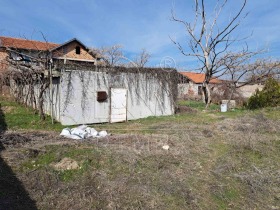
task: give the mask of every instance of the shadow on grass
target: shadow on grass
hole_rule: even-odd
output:
[[[22,183],[18,180],[16,176],[13,172],[11,168],[5,163],[1,156],[1,151],[5,150],[5,146],[2,142],[5,137],[5,132],[7,129],[7,125],[5,119],[4,112],[3,114],[1,107],[1,103],[0,106],[0,210],[7,210],[26,209],[30,210],[37,209],[35,202],[31,199],[24,187]]]

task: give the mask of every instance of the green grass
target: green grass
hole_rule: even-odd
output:
[[[180,100],[182,101],[178,101],[178,105],[185,106],[187,106],[191,108],[194,108],[201,111],[204,110],[205,110],[205,104],[201,101],[196,101],[184,100]],[[220,110],[220,106],[216,104],[210,104],[208,108],[208,110],[218,110],[216,111]]]
[[[216,204],[217,205],[217,209],[222,210],[224,210],[228,209],[229,204],[232,203],[236,202],[236,200],[240,198],[240,192],[234,187],[234,183],[233,186],[229,187],[223,187],[226,189],[221,189],[217,192],[214,192],[212,196],[213,196],[214,201]]]
[[[60,130],[64,127],[60,123],[56,122],[52,124],[50,116],[46,115],[46,120],[44,121],[40,120],[39,114],[35,114],[35,110],[31,109],[33,108],[26,107],[9,99],[1,97],[0,98],[0,102],[2,111],[4,115],[4,118],[1,123],[6,123],[8,129],[15,130],[19,129],[38,130],[55,130],[59,131]]]
[[[170,123],[179,123],[186,126],[191,123],[206,124],[216,122],[225,118],[233,118],[240,117],[247,114],[254,115],[261,113],[267,117],[276,120],[280,118],[280,109],[274,108],[267,108],[259,110],[250,111],[243,108],[239,108],[222,113],[220,111],[220,106],[215,104],[211,104],[206,112],[205,110],[205,104],[200,101],[184,101],[180,100],[177,105],[190,107],[198,111],[195,113],[182,113],[169,116],[149,117],[141,119],[129,121],[130,122],[109,124],[110,123],[96,124],[91,126],[99,130],[106,130],[112,133],[136,133],[145,134],[155,133],[155,130],[163,130],[170,129]],[[60,131],[66,126],[62,126],[58,121],[53,124],[52,125],[50,116],[46,115],[46,120],[42,121],[39,116],[33,109],[23,106],[6,98],[0,97],[0,102],[2,110],[4,113],[4,119],[2,119],[1,127],[3,127],[3,123],[6,123],[8,129],[15,130],[19,129],[30,130],[49,130]]]

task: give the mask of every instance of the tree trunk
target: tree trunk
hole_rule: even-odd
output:
[[[231,89],[230,87],[231,91],[227,102],[227,107],[229,107],[229,104],[235,91],[235,85],[232,84],[230,85]]]
[[[32,83],[31,88],[31,104],[33,109],[34,107],[34,113],[37,114],[37,105],[35,93],[34,89],[34,85]]]
[[[205,75],[205,79],[203,83],[204,100],[205,104],[206,104],[205,109],[207,109],[210,104],[211,100],[211,95],[209,87],[209,83],[211,79],[212,75],[212,71],[210,67],[211,66],[209,60],[209,55],[208,51],[204,51],[205,65],[206,71]]]
[[[38,106],[39,111],[39,115],[41,120],[45,120],[45,115],[43,109],[43,103],[44,101],[42,96],[40,99],[39,97],[39,108]]]
[[[38,109],[40,117],[41,120],[45,120],[45,118],[46,118],[43,110],[44,100],[44,93],[47,88],[48,88],[50,83],[49,80],[44,80],[43,78],[42,83],[40,89],[38,100],[39,100],[38,107]]]
[[[206,105],[205,108],[207,109],[210,104],[211,100],[211,94],[210,90],[209,85],[208,83],[204,83],[202,87],[202,91],[203,101]]]

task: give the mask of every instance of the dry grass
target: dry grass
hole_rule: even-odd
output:
[[[237,118],[220,117],[214,113],[207,122],[180,118],[171,122],[161,121],[150,122],[144,126],[152,131],[143,133],[129,131],[124,134],[115,134],[107,138],[83,141],[71,140],[59,137],[57,132],[23,131],[12,132],[8,131],[1,139],[4,149],[1,154],[6,163],[10,166],[39,209],[280,209],[280,125],[279,120],[271,120],[261,114],[252,114]],[[57,171],[51,166],[66,157],[78,162],[80,168],[76,170]],[[135,123],[128,125],[140,129],[143,124]],[[161,147],[166,144],[170,146],[170,150],[165,150]]]

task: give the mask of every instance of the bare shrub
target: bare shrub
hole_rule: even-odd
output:
[[[245,104],[246,100],[242,95],[237,89],[234,89],[232,93],[232,91],[230,87],[226,84],[222,84],[222,85],[217,86],[215,90],[212,91],[212,103],[219,104],[220,104],[222,100],[235,100],[237,105],[238,106],[242,106]]]

